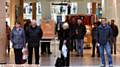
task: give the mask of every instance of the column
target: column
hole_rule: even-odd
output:
[[[13,28],[14,27],[15,19],[15,0],[10,0],[10,13],[9,11],[10,19],[10,27]]]
[[[6,34],[5,21],[5,14],[6,16],[5,12],[6,14],[5,7],[5,1],[7,0],[0,0],[0,65],[2,63],[6,63],[6,47],[5,49],[6,45]]]
[[[86,0],[82,0],[77,2],[78,6],[78,10],[77,8],[78,12],[77,10],[78,14],[87,14],[87,1]]]
[[[42,14],[42,18],[51,17],[51,13],[50,6],[50,2],[47,0],[41,0],[41,4]]]
[[[15,10],[16,16],[16,21],[20,22],[23,27],[24,24],[23,14],[24,8],[23,10],[24,0],[16,0],[16,12]]]
[[[95,16],[96,12],[96,2],[93,2],[92,5],[92,14],[94,14]]]
[[[36,4],[35,0],[32,0],[32,19],[35,19],[35,21],[37,16],[36,15]]]

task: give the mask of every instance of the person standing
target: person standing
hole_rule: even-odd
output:
[[[23,60],[22,59],[23,53],[22,55],[22,50],[25,46],[25,36],[24,29],[22,28],[20,23],[18,21],[17,23],[16,21],[15,26],[12,31],[11,34],[11,40],[13,44],[14,51],[15,57],[15,63],[18,64],[22,64]]]
[[[65,66],[69,67],[70,63],[70,51],[69,46],[70,42],[69,44],[70,39],[69,26],[70,25],[66,22],[65,21],[62,25],[61,34],[61,38],[62,38],[60,42],[59,48],[61,52],[61,58],[64,62],[64,66]],[[63,50],[62,51],[63,47],[63,46],[64,44],[67,48],[67,49],[66,53],[67,51],[66,58],[62,52]]]
[[[113,37],[110,39],[112,39],[111,46],[111,52],[112,54],[114,50],[114,54],[116,54],[116,44],[118,33],[119,33],[117,25],[114,24],[115,21],[112,19],[111,21],[111,25],[110,25],[112,29],[113,33]]]
[[[39,64],[39,44],[41,39],[43,35],[43,33],[41,27],[37,26],[36,20],[32,20],[31,24],[28,30],[27,40],[28,44],[28,53],[29,51],[28,60],[28,64],[32,64],[32,60],[33,50],[34,47],[35,55],[35,64]]]
[[[8,57],[10,53],[10,36],[11,30],[8,24],[8,22],[6,22],[6,31],[7,41],[7,45]]]
[[[95,50],[97,42],[97,23],[94,23],[94,26],[92,30],[92,57],[95,57]],[[97,52],[98,58],[100,56],[99,53],[99,47],[97,45]]]
[[[110,44],[110,40],[112,36],[112,30],[110,26],[106,23],[106,18],[102,18],[102,23],[103,24],[99,25],[97,35],[97,42],[99,47],[100,53],[101,63],[101,67],[105,67],[106,66],[104,52],[104,48],[106,51],[106,52],[108,59],[109,63],[109,67],[113,67],[112,60],[111,51]]]
[[[86,33],[86,28],[84,24],[83,24],[81,19],[78,19],[77,22],[78,26],[76,28],[76,44],[77,56],[79,56],[83,57],[83,53],[84,43],[84,37]]]

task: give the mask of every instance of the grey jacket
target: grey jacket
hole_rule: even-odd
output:
[[[23,49],[21,48],[25,47],[25,35],[24,30],[25,29],[21,28],[17,31],[15,27],[14,27],[11,33],[11,40],[13,44],[13,48],[18,49]]]

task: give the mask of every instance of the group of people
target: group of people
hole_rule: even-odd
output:
[[[16,64],[20,64],[24,63],[24,60],[22,60],[22,56],[23,56],[22,50],[23,48],[27,48],[29,53],[28,54],[28,64],[32,64],[32,60],[33,48],[35,52],[35,64],[39,64],[39,48],[40,40],[42,39],[43,33],[43,32],[40,26],[37,26],[36,21],[37,20],[33,20],[29,23],[31,24],[27,24],[28,26],[24,28],[23,28],[19,22],[16,22],[14,27],[13,28],[11,32],[10,28],[6,25],[6,29],[8,32],[7,36],[9,41],[10,39],[13,45],[15,57],[15,62]],[[104,49],[106,50],[106,51],[109,63],[109,66],[111,67],[113,66],[111,53],[113,53],[113,46],[114,48],[114,54],[116,54],[116,40],[118,33],[118,29],[116,25],[114,24],[114,20],[111,20],[111,22],[107,23],[106,18],[102,18],[100,25],[98,21],[98,23],[94,23],[94,26],[92,30],[92,47],[92,57],[96,56],[95,55],[95,49],[97,44],[97,52],[99,57],[100,55],[101,61],[101,67],[105,67],[106,63],[105,64]],[[69,66],[70,62],[70,50],[71,52],[74,48],[75,49],[77,53],[76,56],[80,56],[83,57],[84,43],[84,37],[86,33],[86,29],[85,25],[84,25],[82,20],[80,18],[76,20],[77,24],[76,25],[70,24],[67,22],[60,23],[60,28],[58,32],[58,37],[60,41],[59,48],[60,51],[62,52],[63,45],[66,45],[67,49],[67,54],[66,58],[61,52],[61,58],[64,60],[65,66]],[[8,48],[8,53],[10,50],[10,48]],[[48,51],[49,54],[52,54],[50,53],[52,52]],[[75,22],[75,19],[73,19],[73,22]],[[28,43],[27,45],[25,44]]]
[[[13,28],[11,32],[10,31],[6,33],[9,33],[7,37],[9,38],[10,41],[11,39],[13,50],[14,48],[15,62],[17,64],[22,64],[26,62],[26,60],[23,60],[23,54],[22,50],[25,48],[29,49],[28,50],[28,64],[32,64],[32,60],[33,50],[34,48],[35,56],[35,64],[39,64],[39,47],[40,45],[39,44],[41,39],[43,35],[43,34],[42,30],[40,26],[37,26],[36,20],[32,20],[32,21],[28,27],[24,28],[22,26],[20,23],[21,22],[16,22],[14,27]]]
[[[116,54],[116,41],[118,34],[118,29],[116,25],[114,24],[114,20],[110,20],[112,21],[109,23],[108,23],[106,18],[101,18],[101,22],[98,22],[94,23],[94,27],[92,29],[92,36],[91,34],[92,38],[92,57],[95,57],[95,50],[97,45],[97,54],[99,58],[100,56],[101,60],[101,67],[105,67],[106,66],[104,54],[104,48],[106,51],[109,63],[109,66],[112,67],[113,67],[112,57],[111,53],[112,55],[114,50],[114,54]],[[76,56],[80,56],[83,57],[84,43],[84,37],[86,33],[86,28],[81,19],[77,19],[76,23],[77,21],[77,23],[75,26],[74,23],[72,25],[67,22],[62,23],[60,24],[61,26],[60,30],[58,31],[58,35],[60,36],[58,36],[60,40],[60,44],[59,48],[62,53],[62,51],[63,45],[66,44],[67,50],[67,57],[64,57],[63,53],[62,55],[61,53],[61,58],[64,60],[65,64],[65,66],[69,66],[70,56],[70,51],[74,51],[72,50],[75,49],[77,53]],[[74,18],[73,21],[74,22],[75,22]]]

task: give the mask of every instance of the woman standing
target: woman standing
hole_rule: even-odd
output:
[[[15,63],[18,64],[22,64],[22,50],[25,46],[25,36],[24,29],[22,28],[20,23],[18,21],[16,24],[15,22],[15,27],[13,29],[11,33],[11,40],[13,44],[14,51],[15,59]]]

